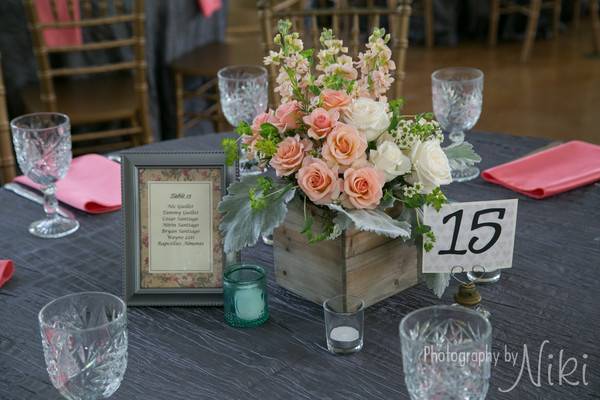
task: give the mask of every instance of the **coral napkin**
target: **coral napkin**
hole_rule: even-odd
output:
[[[222,8],[222,0],[198,0],[198,4],[202,12],[205,17],[209,17],[215,12]]]
[[[70,9],[68,3],[71,0],[55,0],[57,13],[56,19],[49,0],[35,0],[35,4],[38,18],[43,23],[50,23],[58,21],[62,22],[66,22],[74,20],[76,21],[80,19],[80,14],[79,1],[72,1],[73,11],[73,17],[70,13]],[[72,28],[50,29],[44,29],[44,38],[45,42],[48,47],[82,45],[82,31],[80,27]]]
[[[578,187],[592,183],[600,179],[600,146],[580,141],[571,141],[564,144],[483,171],[482,178],[487,181],[497,184],[536,199],[541,199],[574,189]]]
[[[74,159],[65,178],[57,182],[57,197],[60,201],[73,207],[93,214],[111,212],[120,209],[121,205],[120,165],[102,156],[94,154],[88,154]],[[24,176],[18,176],[14,181],[34,188],[39,190],[40,186]]]
[[[11,260],[0,260],[0,287],[1,287],[7,282],[10,280],[14,272],[14,268],[13,263]]]

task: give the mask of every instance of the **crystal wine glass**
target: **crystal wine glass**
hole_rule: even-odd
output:
[[[99,292],[86,292],[68,295],[54,300],[43,307],[39,313],[39,321],[45,360],[52,384],[68,400],[91,400],[108,398],[119,388],[127,366],[127,348],[128,344],[126,306],[121,299],[111,294]]]
[[[471,129],[479,119],[482,110],[483,88],[483,71],[474,68],[453,67],[437,70],[432,75],[432,90],[433,108],[435,116],[444,131],[449,132],[449,138],[454,146],[464,142],[465,131]],[[454,181],[462,182],[472,180],[479,176],[479,169],[473,165],[461,165],[452,169],[452,177]]]
[[[18,163],[24,174],[34,182],[42,186],[44,197],[44,209],[46,213],[46,218],[32,223],[29,228],[29,233],[42,238],[58,238],[71,234],[79,228],[79,224],[77,220],[60,216],[57,211],[58,205],[55,194],[57,181],[65,176],[70,165],[72,157],[71,146],[70,121],[66,115],[57,113],[37,113],[20,116],[11,121],[12,136]]]
[[[220,102],[223,113],[228,122],[233,126],[238,126],[242,121],[251,124],[255,117],[267,110],[268,102],[268,83],[267,72],[265,68],[260,66],[246,65],[239,65],[222,68],[218,73],[218,81],[220,97]],[[248,160],[246,152],[240,149],[240,175],[257,174],[262,172],[257,166],[257,160]]]
[[[481,313],[459,306],[433,306],[416,310],[405,316],[400,323],[400,333],[405,381],[412,400],[444,399],[465,400],[483,400],[488,392],[491,369],[491,324]]]

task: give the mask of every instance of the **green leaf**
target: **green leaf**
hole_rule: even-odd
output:
[[[246,122],[242,121],[236,128],[235,131],[240,135],[251,135],[253,134],[251,126]]]
[[[438,298],[442,297],[446,289],[449,285],[450,277],[450,273],[424,273],[423,276],[425,282],[428,288],[431,289]]]
[[[331,204],[329,208],[343,214],[349,218],[359,230],[373,232],[380,235],[384,235],[393,238],[401,237],[408,240],[411,236],[411,226],[405,221],[399,221],[392,219],[389,215],[382,211],[377,209],[368,210],[364,209],[346,210],[339,205]]]
[[[473,150],[473,145],[468,142],[463,142],[458,144],[453,144],[443,149],[449,161],[450,167],[453,169],[457,169],[461,168],[465,166],[471,166],[481,161],[481,157]]]
[[[383,196],[378,208],[381,210],[384,210],[393,207],[396,200],[395,196],[393,195],[393,191],[390,189],[386,189]]]
[[[260,127],[260,134],[263,138],[268,139],[279,139],[279,132],[278,128],[274,125],[270,123],[262,123]]]
[[[238,159],[239,155],[237,141],[231,138],[226,138],[222,140],[222,147],[225,153],[226,159],[226,165],[233,165],[236,160]]]
[[[265,182],[259,183],[259,179],[264,177],[259,175],[243,176],[240,182],[235,182],[229,186],[228,193],[219,204],[218,209],[223,215],[220,226],[221,231],[224,237],[224,249],[225,253],[236,252],[246,247],[255,245],[262,234],[267,235],[272,234],[273,230],[283,222],[287,213],[287,204],[295,196],[295,190],[291,185],[273,182],[268,195],[263,195],[261,186]],[[260,198],[266,202],[264,207],[257,209],[252,208],[250,197],[251,190],[255,199]]]
[[[388,129],[390,131],[391,131],[395,130],[397,126],[400,119],[400,113],[404,105],[404,100],[403,98],[400,98],[392,100],[389,103],[389,107],[392,114],[392,116],[390,120],[390,125]]]

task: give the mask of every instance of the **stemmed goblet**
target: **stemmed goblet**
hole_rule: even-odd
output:
[[[70,122],[66,115],[57,113],[35,113],[21,116],[11,121],[12,137],[19,166],[23,173],[34,182],[42,186],[44,197],[44,209],[46,213],[46,218],[32,223],[29,228],[29,233],[42,238],[59,238],[75,232],[80,225],[77,220],[60,216],[57,211],[58,205],[55,194],[56,190],[56,182],[65,176],[69,168],[72,158],[71,145]]]
[[[434,115],[444,131],[449,132],[449,138],[454,146],[461,144],[464,140],[466,130],[470,130],[477,122],[482,111],[483,89],[483,73],[480,69],[460,67],[453,67],[437,70],[432,75],[432,94]],[[472,180],[479,176],[479,170],[476,166],[461,164],[452,166],[452,177],[454,181],[461,182]]]

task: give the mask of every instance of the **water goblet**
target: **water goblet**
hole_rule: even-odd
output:
[[[487,394],[491,369],[491,323],[481,313],[459,306],[431,306],[413,311],[403,318],[399,327],[402,350],[403,366],[406,385],[412,400],[438,399],[471,400],[483,400]]]
[[[127,347],[128,343],[127,328],[126,305],[121,299],[111,294],[99,292],[83,292],[69,295],[55,299],[43,307],[39,313],[39,322],[46,365],[52,384],[67,400],[91,400],[108,398],[119,388],[127,366]]]
[[[57,113],[36,113],[21,116],[14,119],[10,122],[15,150],[19,166],[23,173],[34,182],[41,185],[44,196],[44,210],[46,214],[46,218],[32,223],[29,228],[29,233],[42,238],[58,238],[66,236],[74,232],[80,227],[77,220],[64,217],[58,214],[58,205],[55,194],[56,190],[56,182],[65,176],[69,168],[72,158],[71,145],[70,122],[66,115]]]
[[[452,142],[451,146],[460,144],[464,141],[465,131],[471,129],[477,123],[482,110],[483,88],[483,71],[474,68],[453,67],[437,70],[432,75],[432,94],[434,115],[444,131],[449,132],[449,138]],[[461,182],[472,180],[479,176],[479,169],[473,165],[453,164],[452,177],[454,181]]]
[[[260,66],[246,65],[237,65],[223,68],[218,72],[218,82],[221,108],[226,119],[233,126],[237,126],[242,122],[252,123],[255,117],[267,110],[268,102],[268,83],[267,72],[265,68]],[[248,158],[248,153],[242,148],[240,148],[240,175],[258,174],[263,172],[258,166],[258,161],[252,157]]]

